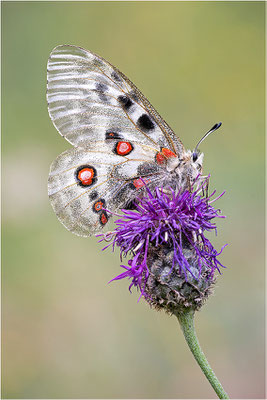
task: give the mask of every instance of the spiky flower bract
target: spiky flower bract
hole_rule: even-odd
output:
[[[215,191],[209,196],[205,196],[205,188],[207,181],[201,182],[199,178],[190,190],[180,191],[176,193],[172,188],[157,188],[152,192],[148,187],[144,196],[137,199],[134,210],[123,209],[121,218],[114,222],[118,225],[115,230],[112,244],[119,246],[121,253],[121,257],[132,256],[127,265],[120,265],[125,271],[112,280],[127,278],[131,280],[129,288],[137,287],[149,303],[157,307],[163,307],[171,311],[177,306],[199,308],[210,292],[209,288],[214,281],[214,272],[219,270],[223,266],[217,258],[221,253],[216,250],[206,236],[207,232],[216,231],[215,218],[225,218],[220,214],[220,210],[213,207],[212,203],[223,195],[213,198]]]

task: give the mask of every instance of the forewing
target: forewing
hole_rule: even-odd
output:
[[[115,137],[119,140],[130,141],[135,140],[139,143],[152,146],[158,150],[162,147],[169,148],[178,155],[183,151],[183,146],[169,126],[159,115],[149,102],[129,79],[118,70],[102,58],[84,49],[69,45],[55,47],[50,56],[48,63],[48,72],[47,95],[49,114],[57,130],[71,143],[76,146],[87,146],[96,141],[105,141]]]

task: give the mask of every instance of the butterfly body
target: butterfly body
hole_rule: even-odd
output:
[[[176,190],[185,190],[202,171],[203,153],[193,160],[192,151],[186,151],[180,140],[143,95],[125,75],[102,58],[88,51],[75,46],[65,45],[56,47],[52,52],[48,62],[48,74],[47,95],[49,114],[56,128],[74,147],[58,156],[51,166],[48,184],[49,195],[54,211],[66,228],[79,235],[85,236],[101,231],[107,224],[111,214],[126,206],[137,197],[142,196],[146,185],[152,189],[156,186],[166,188],[171,187]]]

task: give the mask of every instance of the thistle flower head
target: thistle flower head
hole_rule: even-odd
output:
[[[223,266],[217,258],[221,252],[217,252],[206,236],[207,232],[216,230],[215,218],[225,218],[220,214],[220,210],[214,208],[212,203],[223,195],[213,198],[215,191],[208,197],[204,195],[204,187],[208,180],[202,182],[198,179],[191,190],[176,193],[173,189],[156,188],[153,192],[147,188],[145,196],[137,199],[134,210],[122,210],[122,216],[115,222],[117,226],[114,232],[112,244],[120,247],[121,257],[132,256],[127,265],[120,265],[125,271],[112,280],[127,278],[131,280],[129,288],[137,287],[148,302],[158,308],[163,307],[170,311],[180,307],[188,307],[199,308],[210,292],[210,287],[214,281],[214,272],[219,270]]]

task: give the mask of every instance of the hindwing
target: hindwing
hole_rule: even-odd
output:
[[[150,185],[160,182],[163,169],[153,161],[153,150],[148,151],[141,148],[135,149],[135,157],[131,158],[111,153],[107,156],[104,148],[105,144],[98,143],[94,150],[87,148],[75,147],[62,153],[56,159],[51,166],[48,182],[48,192],[52,206],[58,218],[67,229],[78,235],[85,236],[98,232],[107,224],[111,214],[124,207],[137,196],[144,187],[144,182]],[[154,155],[158,154],[154,149]]]

